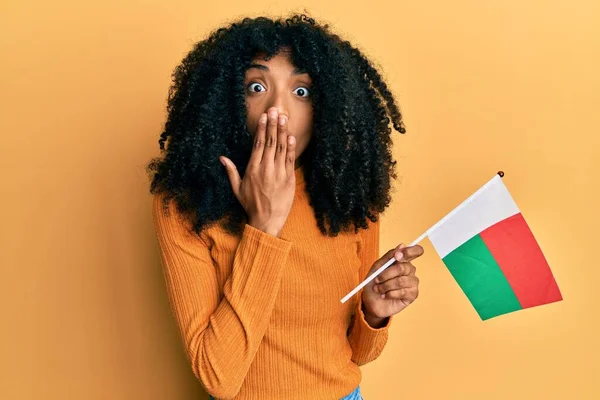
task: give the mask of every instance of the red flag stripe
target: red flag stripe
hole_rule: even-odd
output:
[[[503,272],[523,308],[532,307],[562,300],[562,296],[547,261],[522,214],[518,213],[499,222],[481,232],[481,236],[489,250]]]

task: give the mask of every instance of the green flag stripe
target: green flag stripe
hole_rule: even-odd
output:
[[[444,257],[443,261],[479,315],[482,320],[484,320],[503,314],[523,309],[505,276],[484,242],[480,235],[476,235]]]

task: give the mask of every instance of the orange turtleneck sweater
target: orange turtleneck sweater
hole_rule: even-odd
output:
[[[369,229],[352,232],[342,232],[336,237],[324,236],[318,229],[305,187],[302,167],[296,170],[296,190],[291,212],[278,238],[246,224],[240,236],[232,236],[216,225],[203,230],[199,236],[191,230],[191,223],[177,212],[174,201],[170,201],[168,215],[162,209],[162,195],[154,195],[153,216],[170,305],[193,371],[209,394],[218,399],[330,399],[341,398],[350,393],[359,385],[362,376],[359,366],[375,360],[386,345],[391,318],[384,327],[375,329],[368,325],[361,309],[361,291],[343,304],[339,300],[365,278],[372,265],[379,257],[379,223],[369,223]]]

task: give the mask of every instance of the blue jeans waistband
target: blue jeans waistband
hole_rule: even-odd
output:
[[[363,398],[360,391],[360,386],[358,386],[355,390],[341,399],[339,400],[363,400]]]
[[[341,400],[364,400],[361,394],[360,390],[360,386],[358,386],[354,391],[340,399]],[[209,400],[216,400],[211,396],[209,396]]]

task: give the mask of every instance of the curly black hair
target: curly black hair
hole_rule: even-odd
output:
[[[168,115],[159,143],[163,158],[153,158],[147,167],[152,182],[150,192],[154,194],[166,192],[164,207],[175,197],[178,211],[190,216],[196,234],[214,223],[221,223],[223,228],[230,233],[239,234],[248,218],[245,211],[233,193],[227,174],[218,157],[223,154],[234,161],[242,177],[251,155],[253,138],[246,128],[245,73],[257,53],[266,53],[265,61],[275,56],[282,47],[292,48],[291,61],[295,66],[307,72],[312,80],[313,123],[311,139],[301,157],[307,192],[320,230],[324,235],[335,236],[342,230],[368,228],[366,217],[374,223],[390,203],[391,178],[397,179],[392,152],[390,120],[397,131],[405,133],[401,114],[393,96],[380,73],[360,50],[330,31],[328,24],[320,25],[312,17],[302,14],[277,20],[261,17],[238,20],[211,32],[207,39],[196,43],[173,72],[167,107]]]

